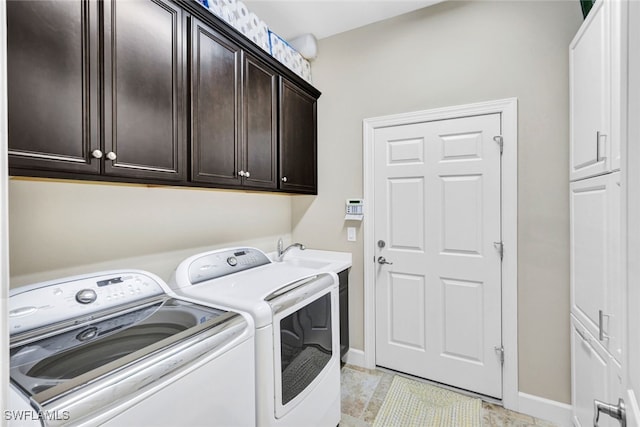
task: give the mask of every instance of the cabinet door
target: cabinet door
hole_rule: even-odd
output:
[[[571,213],[571,243],[570,247],[571,295],[572,312],[589,331],[593,335],[598,338],[602,337],[600,343],[621,362],[622,352],[622,285],[620,279],[620,196],[619,173],[613,173],[571,183]]]
[[[17,169],[99,173],[101,162],[90,155],[92,151],[99,148],[98,129],[98,17],[97,2],[73,0],[69,1],[7,1],[8,138],[9,164],[13,173],[21,173]]]
[[[190,73],[191,89],[192,180],[198,182],[228,185],[241,185],[240,145],[241,113],[240,82],[241,72],[240,68],[241,52],[240,48],[216,31],[192,17]]]
[[[610,68],[609,3],[602,0],[595,3],[586,20],[570,45],[570,108],[571,112],[570,153],[570,176],[572,180],[600,174],[610,169],[611,142],[610,125]]]
[[[263,188],[277,188],[277,93],[278,75],[270,68],[246,53],[244,57],[243,94],[243,160],[245,175],[243,182],[247,186]]]
[[[184,98],[183,23],[182,10],[171,2],[159,0],[116,1],[104,0],[104,97],[105,173],[109,175],[140,178],[180,181],[185,178],[186,159]]]
[[[280,96],[280,188],[286,191],[317,194],[317,100],[285,79],[281,79]]]
[[[609,387],[611,374],[610,359],[607,353],[576,319],[571,317],[572,388],[573,421],[576,426],[588,427],[593,425],[593,400],[597,399],[605,402],[609,402]],[[602,416],[599,425],[605,427],[615,425],[615,421],[606,416]]]

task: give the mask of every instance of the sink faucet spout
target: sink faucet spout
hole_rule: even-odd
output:
[[[276,262],[282,262],[285,254],[290,250],[295,247],[297,247],[301,250],[305,250],[306,249],[304,245],[300,243],[294,243],[283,249],[284,244],[282,239],[281,237],[278,241]]]

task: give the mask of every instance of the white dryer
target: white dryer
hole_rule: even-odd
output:
[[[179,294],[204,303],[216,304],[230,310],[239,310],[252,314],[256,328],[256,422],[258,426],[335,427],[340,422],[340,364],[338,276],[332,272],[320,272],[283,263],[272,262],[261,250],[247,247],[217,250],[199,254],[186,259],[178,267],[168,284]]]
[[[55,280],[12,290],[9,299],[10,351],[10,407],[3,414],[9,425],[24,425],[195,426],[251,426],[255,424],[254,327],[252,317],[186,298],[176,297],[161,279],[150,273],[137,270],[104,272]]]

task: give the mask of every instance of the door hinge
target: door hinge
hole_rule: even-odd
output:
[[[499,135],[500,136],[494,136],[493,139],[499,146],[501,155],[503,154],[504,142],[503,136]]]
[[[502,241],[498,242],[494,242],[494,246],[497,251],[499,255],[501,260],[503,260],[504,252],[504,245]]]
[[[501,344],[500,346],[495,346],[494,349],[498,356],[500,361],[501,365],[504,365],[504,348]]]

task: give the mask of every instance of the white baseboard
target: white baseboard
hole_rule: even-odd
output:
[[[345,363],[356,366],[365,368],[365,362],[364,351],[351,348],[353,349],[349,349],[344,359]]]
[[[572,426],[572,406],[568,404],[563,403],[520,392],[518,394],[518,408],[513,408],[519,412],[545,420],[550,421],[560,426]]]

